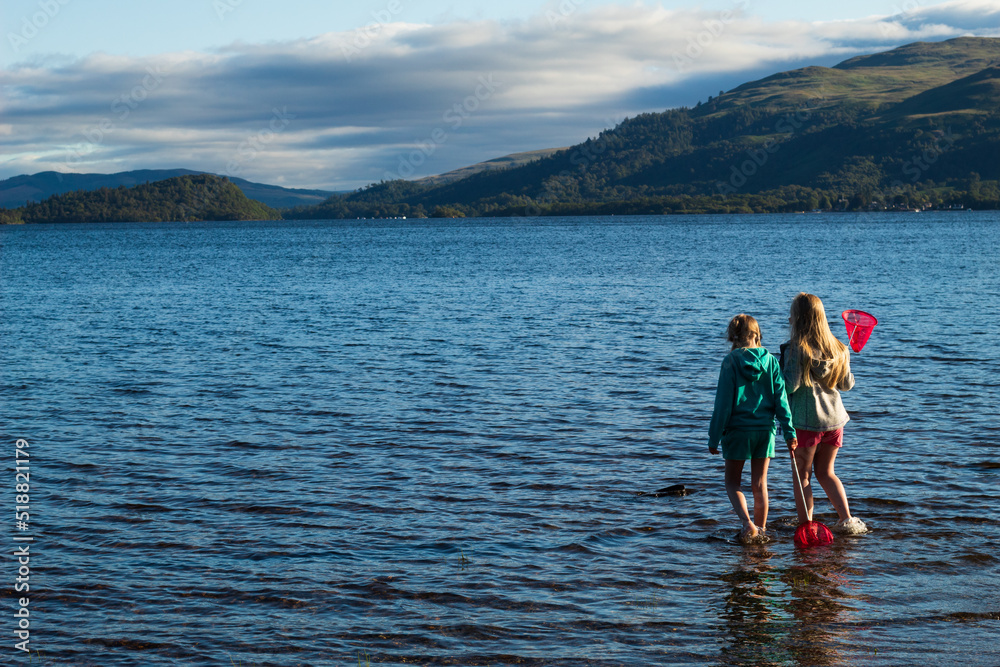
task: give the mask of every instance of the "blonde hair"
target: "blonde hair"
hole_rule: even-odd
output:
[[[830,372],[819,381],[827,389],[834,389],[849,373],[849,354],[846,346],[834,336],[829,326],[822,301],[815,295],[801,292],[793,299],[790,310],[791,344],[798,350],[798,370],[802,384],[812,387],[811,370],[813,360],[828,360],[832,362]]]
[[[732,318],[728,326],[727,335],[727,340],[732,342],[732,350],[742,347],[758,347],[761,343],[761,332],[757,321],[751,316],[744,314],[739,314]]]

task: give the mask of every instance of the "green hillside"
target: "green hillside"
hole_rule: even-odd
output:
[[[481,172],[497,169],[516,167],[547,157],[566,148],[551,148],[512,154],[479,163],[437,175],[421,178],[417,182],[425,185],[436,186],[460,180]]]
[[[961,79],[916,95],[897,105],[884,115],[885,119],[923,118],[957,113],[987,116],[1000,108],[1000,67],[991,66]]]
[[[413,216],[453,210],[468,215],[525,215],[559,213],[800,210],[804,208],[881,208],[967,204],[979,208],[995,208],[1000,197],[1000,104],[1000,38],[960,38],[944,42],[911,44],[888,52],[852,58],[834,67],[807,67],[747,83],[695,107],[640,115],[583,143],[522,166],[479,173],[454,182],[431,184],[398,181],[376,184],[358,192],[331,198],[319,206],[292,210],[299,217]]]
[[[1000,61],[1000,40],[987,38],[959,38],[944,42],[911,44],[886,52],[852,58],[832,68],[810,67],[777,74],[758,81],[742,85],[719,99],[712,110],[723,110],[743,105],[763,106],[777,110],[798,108],[806,103],[816,108],[877,107],[901,102],[915,95],[973,74]]]
[[[32,203],[4,214],[14,221],[18,218],[27,223],[90,222],[241,220],[280,219],[278,212],[256,201],[248,199],[237,186],[225,178],[211,175],[193,175],[176,177],[133,187],[102,188],[92,191],[79,191],[53,196],[40,203]]]

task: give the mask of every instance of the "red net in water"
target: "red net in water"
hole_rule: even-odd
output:
[[[800,525],[796,530],[794,537],[794,541],[796,546],[803,549],[820,546],[825,546],[833,543],[834,539],[833,535],[827,527],[819,522],[810,521]]]
[[[846,325],[850,346],[856,353],[860,353],[867,342],[871,334],[874,327],[878,322],[876,318],[870,314],[859,310],[847,310],[841,313]]]

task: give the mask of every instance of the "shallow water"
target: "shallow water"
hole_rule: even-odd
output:
[[[0,229],[3,436],[12,459],[15,437],[30,441],[32,512],[28,536],[32,536],[31,648],[53,665],[352,665],[367,658],[377,665],[998,665],[1000,626],[1000,465],[996,456],[1000,318],[999,227],[994,213],[834,215],[24,226]],[[863,353],[852,358],[858,386],[843,397],[852,417],[837,468],[857,513],[874,531],[812,552],[796,552],[789,463],[771,461],[771,543],[747,548],[732,541],[739,526],[722,489],[722,464],[704,445],[728,318],[740,311],[756,315],[771,350],[783,341],[789,301],[800,289],[820,294],[833,321],[846,308],[868,309],[881,320]],[[695,491],[687,497],[636,497],[677,482]],[[818,519],[832,525],[836,516],[820,498]],[[15,624],[10,610],[0,628],[10,639]]]

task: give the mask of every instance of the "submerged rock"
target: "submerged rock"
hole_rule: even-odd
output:
[[[662,497],[669,496],[687,496],[694,492],[693,490],[689,489],[683,484],[676,484],[650,493],[644,492],[639,492],[635,495],[642,496]]]

